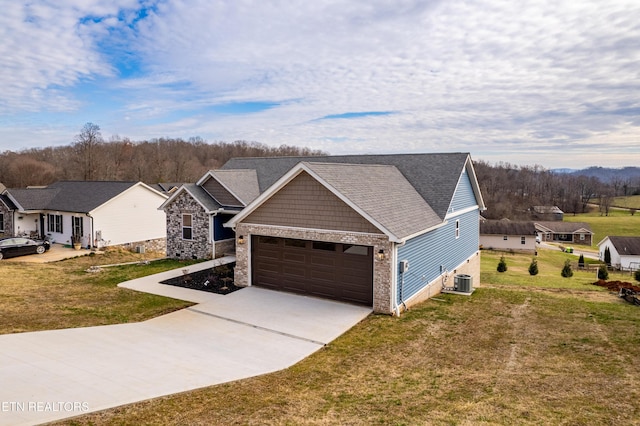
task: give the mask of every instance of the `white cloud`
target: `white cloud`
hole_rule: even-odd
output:
[[[141,139],[157,136],[200,136],[212,140],[250,139],[277,145],[284,143],[328,150],[332,153],[455,150],[497,156],[529,158],[534,153],[548,161],[567,161],[567,152],[585,162],[593,152],[597,162],[629,148],[628,144],[607,135],[622,133],[638,139],[640,47],[640,4],[634,1],[522,0],[440,1],[406,0],[397,2],[340,0],[318,2],[298,1],[168,1],[139,5],[134,1],[78,1],[61,3],[35,2],[39,7],[11,5],[0,20],[8,41],[0,55],[9,58],[0,69],[0,108],[18,110],[84,110],[87,100],[73,91],[81,81],[101,81],[115,100],[107,116],[86,119],[101,124],[104,131]],[[213,107],[227,102],[277,102],[279,106],[257,113],[236,115],[218,113]],[[394,114],[337,120],[316,120],[324,116],[364,111],[390,111]],[[134,61],[134,75],[118,79],[117,61]],[[78,129],[86,116],[77,112],[74,116]],[[622,158],[639,161],[640,153]],[[25,50],[30,54],[10,56],[12,52]]]

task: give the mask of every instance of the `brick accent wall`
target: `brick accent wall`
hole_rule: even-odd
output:
[[[195,200],[185,191],[180,194],[171,204],[165,207],[167,226],[167,234],[166,249],[167,257],[179,259],[212,259],[213,244],[210,240],[210,217],[199,203]],[[182,215],[186,213],[192,215],[192,240],[184,240],[182,233]]]
[[[251,235],[271,236],[281,238],[289,238],[340,243],[346,243],[369,246],[373,247],[374,258],[373,285],[373,310],[377,313],[392,314],[392,269],[391,260],[392,244],[386,235],[348,232],[303,229],[264,225],[241,223],[236,228],[236,236],[243,236],[245,243],[236,245],[235,286],[250,286],[250,247]],[[383,260],[377,260],[375,254],[383,250],[387,257]]]

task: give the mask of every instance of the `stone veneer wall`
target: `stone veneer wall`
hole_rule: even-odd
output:
[[[466,274],[472,276],[472,286],[475,288],[480,286],[480,251],[477,251],[469,258],[455,269],[453,271],[449,271],[446,278],[446,287],[453,287],[454,283],[454,276],[458,274]],[[443,277],[442,275],[432,281],[418,293],[405,302],[406,307],[408,308],[424,301],[440,293],[442,289]]]
[[[235,251],[235,239],[228,239],[226,240],[216,241],[214,245],[215,250],[214,257],[217,258],[222,257],[226,255],[233,254]]]
[[[123,244],[120,246],[128,250],[134,251],[140,246],[144,247],[145,251],[154,252],[161,252],[166,253],[167,243],[167,238],[160,238],[156,239],[142,241],[134,242]]]
[[[331,231],[298,229],[274,226],[241,223],[236,226],[236,236],[244,236],[245,244],[236,244],[235,286],[250,286],[250,278],[249,273],[250,269],[249,258],[251,235],[257,235],[340,243],[346,243],[373,246],[374,259],[373,284],[373,310],[377,313],[393,314],[392,299],[392,272],[391,257],[392,244],[386,235]],[[384,260],[378,260],[375,254],[383,249],[387,256]]]
[[[14,235],[13,212],[8,209],[4,203],[0,202],[0,211],[4,216],[4,231],[0,231],[0,237],[10,237]]]
[[[212,256],[213,246],[209,238],[210,228],[209,222],[210,217],[201,205],[186,192],[182,192],[172,203],[165,208],[167,227],[167,236],[166,249],[167,257],[181,259],[210,259]],[[184,240],[182,237],[182,213],[192,214],[192,240]]]

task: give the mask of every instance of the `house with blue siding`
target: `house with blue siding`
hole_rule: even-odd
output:
[[[236,257],[235,284],[239,286],[256,286],[371,306],[374,312],[400,315],[402,311],[454,285],[454,277],[462,275],[478,286],[480,277],[479,218],[485,208],[470,155],[466,153],[436,153],[428,154],[365,155],[258,158],[234,158],[219,170],[237,174],[240,169],[251,174],[256,195],[223,225],[234,232]]]

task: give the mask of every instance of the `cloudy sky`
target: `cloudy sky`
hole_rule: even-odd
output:
[[[201,137],[208,141],[250,140],[272,145],[288,144],[325,150],[332,154],[469,151],[474,159],[549,167],[621,166],[640,165],[640,4],[637,0],[362,0],[252,0],[0,0],[0,151],[70,144],[85,122],[98,123],[106,140],[115,134],[135,140],[163,137]]]

